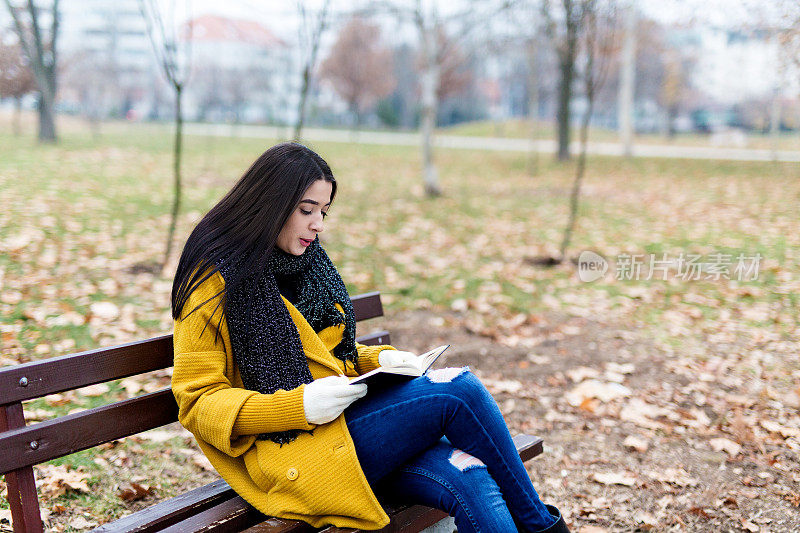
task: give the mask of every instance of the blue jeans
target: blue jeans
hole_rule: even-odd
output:
[[[546,529],[556,521],[541,501],[519,456],[497,404],[476,376],[466,367],[433,370],[424,376],[371,392],[345,409],[345,419],[354,443],[360,464],[371,486],[379,497],[398,502],[421,504],[440,509],[454,517],[459,533],[474,532],[507,533],[517,531],[532,533]]]

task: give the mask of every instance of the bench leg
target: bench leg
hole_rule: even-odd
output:
[[[8,472],[5,476],[7,486],[9,505],[11,509],[13,529],[14,533],[43,533],[43,525],[41,518],[33,470],[31,466]],[[0,406],[0,432],[26,426],[21,402],[17,402],[12,404]]]

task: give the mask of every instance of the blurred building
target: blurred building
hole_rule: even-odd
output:
[[[692,86],[702,98],[696,103],[692,112],[693,128],[702,131],[715,131],[732,126],[765,130],[773,119],[783,124],[786,117],[781,117],[780,100],[794,100],[799,91],[797,69],[786,57],[777,32],[762,27],[733,29],[707,26],[696,26],[691,28],[672,28],[670,32],[671,41],[688,57],[692,57],[695,63],[690,81]]]
[[[62,0],[59,5],[61,20],[59,28],[59,51],[62,76],[60,91],[61,109],[79,111],[99,118],[116,115],[124,116],[136,107],[148,107],[157,81],[158,74],[144,18],[141,13],[138,0]]]
[[[218,15],[205,15],[187,21],[181,37],[191,45],[191,77],[186,90],[187,118],[207,121],[293,123],[296,115],[297,85],[297,69],[292,66],[290,47],[264,26],[251,20],[229,18]]]
[[[716,28],[697,28],[697,32],[701,43],[702,53],[698,55],[698,63],[694,80],[695,86],[715,101],[725,104],[733,104],[749,99],[770,95],[774,92],[787,89],[780,58],[781,54],[778,37],[765,30],[731,30]]]

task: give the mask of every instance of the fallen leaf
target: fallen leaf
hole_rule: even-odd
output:
[[[90,477],[90,474],[74,471],[70,471],[66,466],[60,465],[49,465],[45,464],[36,466],[37,473],[41,480],[39,484],[39,489],[42,494],[52,498],[66,493],[68,490],[87,493],[92,491],[86,482]]]
[[[620,374],[632,374],[635,370],[635,366],[631,363],[625,363],[621,364],[613,362],[608,362],[605,366],[607,371]]]
[[[87,520],[83,516],[79,516],[69,521],[69,526],[73,528],[81,530],[93,528],[97,526],[97,522]]]
[[[215,471],[212,465],[204,454],[195,452],[191,457],[193,463],[202,469],[211,472]]]
[[[702,518],[709,519],[714,516],[710,509],[706,509],[699,507],[695,506],[690,508],[688,512]]]
[[[131,378],[127,378],[120,381],[120,385],[125,389],[128,395],[133,396],[142,390],[142,383],[135,379]]]
[[[642,524],[641,529],[652,529],[659,526],[657,519],[651,515],[645,512],[641,511],[637,511],[633,517],[634,521],[638,523],[638,524]]]
[[[91,385],[81,388],[76,391],[80,395],[88,397],[95,397],[104,395],[110,391],[110,387],[106,384],[102,383]]]
[[[118,306],[112,302],[106,301],[102,302],[93,302],[90,307],[91,314],[104,320],[112,320],[119,317],[120,311]]]
[[[565,396],[570,405],[577,407],[581,405],[587,398],[596,398],[603,402],[608,402],[614,399],[630,396],[632,393],[630,389],[618,383],[606,383],[592,379],[581,382],[569,392]]]
[[[628,448],[642,453],[646,452],[650,444],[644,439],[633,435],[629,435],[623,442],[623,445]]]
[[[637,480],[631,474],[623,472],[611,472],[609,473],[594,473],[592,479],[599,483],[609,485],[615,485],[634,486]]]
[[[61,394],[51,394],[44,397],[45,402],[51,406],[58,406],[63,405],[69,402],[69,398],[68,398]]]
[[[651,471],[647,472],[648,476],[655,480],[681,487],[698,485],[699,481],[695,478],[691,477],[686,471],[681,468],[667,468],[657,471]]]
[[[720,437],[709,440],[709,444],[713,450],[718,452],[723,451],[727,453],[732,457],[738,455],[742,448],[741,445],[727,438]]]
[[[742,519],[741,524],[744,529],[753,533],[756,533],[760,531],[760,527],[752,522],[748,520],[743,520]]]
[[[137,501],[145,498],[155,492],[151,486],[143,486],[136,482],[132,482],[128,484],[118,492],[118,497],[125,501]]]
[[[515,380],[495,380],[487,378],[482,378],[482,381],[488,390],[493,393],[504,393],[515,394],[523,388],[523,384],[519,381]]]
[[[761,420],[760,425],[765,429],[771,432],[775,433],[779,433],[783,438],[794,437],[800,437],[800,429],[784,426],[772,420]]]
[[[591,398],[585,398],[578,407],[580,410],[585,411],[590,413],[594,413],[599,404],[598,400]]]
[[[600,376],[600,372],[593,368],[583,366],[575,368],[566,371],[565,373],[570,380],[576,383],[580,382],[588,378],[596,378]]]

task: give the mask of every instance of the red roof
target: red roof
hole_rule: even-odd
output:
[[[191,40],[197,42],[233,42],[251,44],[265,47],[284,46],[286,44],[265,27],[256,22],[243,19],[233,19],[216,15],[203,15],[187,22],[185,32],[191,31]]]

